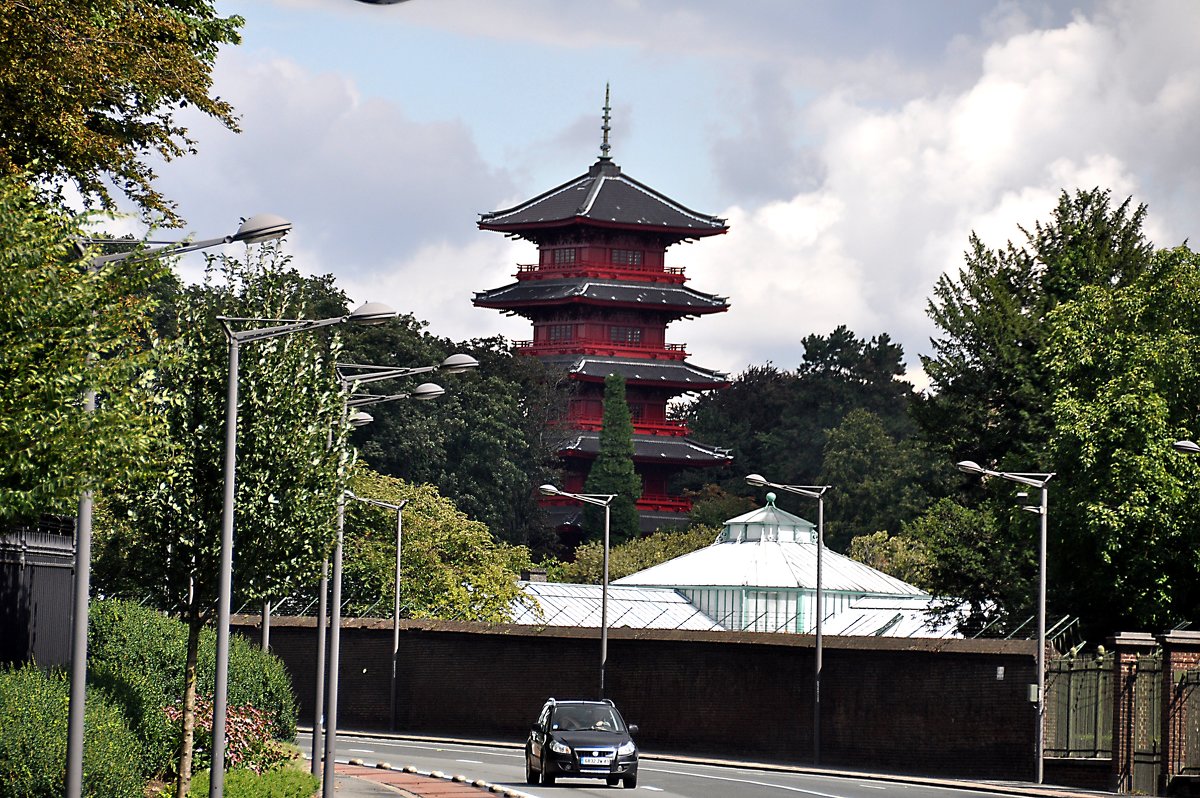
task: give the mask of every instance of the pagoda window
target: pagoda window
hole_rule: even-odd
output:
[[[553,250],[553,264],[558,265],[571,264],[576,262],[576,249],[572,247],[570,248],[560,248]]]
[[[552,324],[547,327],[547,337],[549,341],[557,342],[562,341],[569,341],[574,339],[574,324]]]
[[[643,263],[643,252],[639,250],[619,249],[613,249],[611,252],[611,262],[616,265],[639,266]]]
[[[634,344],[640,344],[643,339],[643,329],[639,327],[617,326],[613,326],[609,328],[609,339],[611,343]]]

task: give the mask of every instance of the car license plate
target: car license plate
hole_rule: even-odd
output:
[[[607,757],[581,757],[580,761],[582,766],[606,766],[610,765],[612,760]]]

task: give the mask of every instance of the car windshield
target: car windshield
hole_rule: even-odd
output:
[[[596,730],[617,732],[624,731],[624,726],[619,716],[612,707],[604,705],[560,705],[555,710],[552,723],[554,729],[566,731],[583,730]]]

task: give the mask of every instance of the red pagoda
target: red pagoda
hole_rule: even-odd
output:
[[[515,283],[475,294],[474,305],[523,316],[533,322],[533,340],[516,342],[517,351],[564,369],[578,384],[565,421],[571,433],[560,453],[564,463],[563,490],[582,493],[589,468],[599,449],[604,378],[613,372],[623,375],[634,427],[635,467],[643,482],[643,493],[637,503],[643,532],[685,523],[691,501],[668,493],[669,478],[683,468],[711,466],[730,462],[729,451],[694,441],[685,423],[666,419],[668,401],[679,394],[727,387],[728,375],[690,364],[683,344],[666,342],[666,327],[673,321],[728,310],[726,298],[689,289],[683,267],[667,267],[664,254],[671,245],[725,233],[728,229],[724,219],[697,213],[624,174],[609,156],[609,109],[606,97],[600,158],[585,174],[509,209],[480,214],[479,228],[529,240],[538,247],[538,263],[518,266]],[[577,506],[551,498],[546,501],[557,524],[573,525],[578,521]]]

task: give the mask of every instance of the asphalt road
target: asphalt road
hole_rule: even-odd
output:
[[[992,793],[950,784],[903,783],[853,776],[788,772],[642,758],[637,789],[629,792],[672,798],[796,798],[811,796],[818,798],[985,798],[990,795],[1013,795],[1012,791]],[[539,798],[585,798],[592,796],[612,798],[626,791],[620,787],[609,787],[599,780],[561,779],[553,786],[531,786],[524,783],[523,751],[519,747],[338,735],[338,760],[361,759],[369,766],[383,761],[397,767],[412,766],[423,772],[439,771],[512,787]],[[301,733],[297,741],[306,751],[311,742],[311,734]]]

